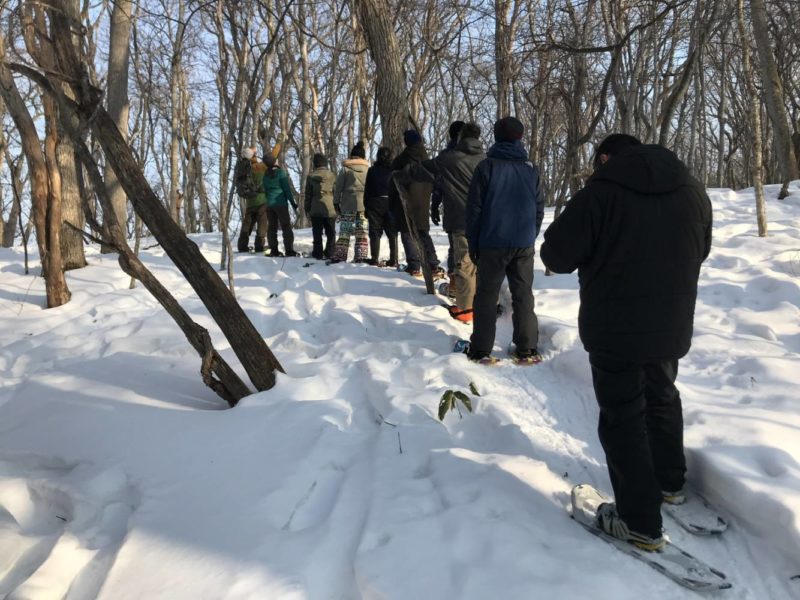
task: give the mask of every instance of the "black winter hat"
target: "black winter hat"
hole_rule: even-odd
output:
[[[464,121],[456,120],[451,123],[448,130],[450,139],[454,140],[458,139],[463,127],[464,127],[465,123]]]
[[[392,154],[390,147],[380,147],[377,152],[376,159],[376,163],[389,166],[391,164]]]
[[[522,138],[524,131],[524,126],[517,118],[508,116],[498,120],[494,125],[494,136],[496,142],[512,142]]]
[[[593,159],[593,165],[594,169],[598,169],[602,164],[599,156],[604,155],[612,156],[629,147],[641,145],[643,143],[637,138],[628,134],[610,134],[600,143],[595,152]]]
[[[422,142],[421,135],[417,131],[413,129],[409,129],[404,132],[403,137],[404,142],[406,146],[410,146]]]
[[[471,122],[466,124],[461,128],[460,135],[460,139],[465,139],[469,138],[476,139],[480,139],[481,131],[480,127],[476,124]]]
[[[320,168],[328,166],[328,160],[323,154],[319,153],[315,153],[313,157],[313,168]]]
[[[360,140],[352,149],[350,153],[350,157],[357,157],[362,159],[366,157],[364,143]]]

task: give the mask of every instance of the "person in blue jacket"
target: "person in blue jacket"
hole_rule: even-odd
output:
[[[507,278],[512,299],[514,360],[526,364],[540,362],[541,358],[537,350],[538,340],[538,321],[534,311],[533,278],[534,243],[542,223],[544,210],[538,168],[531,162],[521,141],[524,131],[524,125],[515,117],[504,117],[494,124],[495,143],[488,151],[487,158],[478,164],[471,181],[466,210],[466,235],[471,259],[477,267],[477,280],[473,308],[473,330],[467,354],[470,360],[488,365],[497,360],[490,355],[495,341],[497,304],[502,281]]]

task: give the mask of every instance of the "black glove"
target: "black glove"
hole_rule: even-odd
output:
[[[479,257],[477,250],[474,250],[470,249],[469,252],[469,257],[473,264],[477,266]]]
[[[338,204],[334,204],[334,207],[336,214],[340,216],[341,214],[340,205]]]
[[[438,226],[440,223],[440,217],[439,206],[437,205],[432,205],[431,208],[431,220],[433,224]]]

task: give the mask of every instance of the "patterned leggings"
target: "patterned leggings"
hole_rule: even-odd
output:
[[[351,214],[343,214],[340,219],[340,226],[339,235],[336,242],[334,254],[334,259],[338,261],[346,261],[348,256],[351,236],[355,230],[355,253],[354,260],[357,262],[367,260],[369,247],[367,229],[368,231],[368,223],[363,212]]]

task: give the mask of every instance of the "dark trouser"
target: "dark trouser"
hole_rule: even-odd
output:
[[[449,274],[454,272],[456,268],[455,249],[453,235],[448,233],[448,239],[449,243],[447,261],[447,273]]]
[[[237,244],[237,248],[239,252],[248,252],[249,238],[252,232],[253,226],[257,223],[257,229],[255,245],[255,252],[264,252],[264,241],[268,226],[267,213],[267,206],[264,204],[256,207],[246,209],[243,218],[241,231]]]
[[[283,240],[285,253],[288,254],[294,251],[293,246],[294,237],[293,234],[290,214],[288,205],[279,205],[281,206],[270,207],[267,209],[268,217],[268,223],[267,238],[270,252],[274,254],[278,254],[278,239],[277,232],[279,223],[283,236]]]
[[[495,338],[498,300],[503,279],[507,277],[512,298],[513,342],[518,350],[532,350],[538,347],[538,320],[534,311],[534,299],[532,289],[534,247],[510,249],[482,249],[478,256],[476,290],[473,302],[473,332],[471,338],[471,348],[473,352],[491,353]]]
[[[313,241],[313,246],[312,257],[316,259],[332,258],[336,239],[335,226],[335,217],[311,217]],[[326,239],[324,252],[322,240],[323,231]]]
[[[370,198],[365,202],[366,214],[369,225],[370,257],[377,264],[379,260],[382,233],[386,235],[388,240],[390,253],[389,264],[396,265],[398,259],[397,228],[393,214],[390,209],[388,196]]]
[[[678,369],[678,360],[641,364],[637,364],[594,354],[589,354],[595,392],[600,409],[598,431],[600,440],[605,452],[611,481],[619,514],[632,530],[655,537],[661,534],[662,520],[660,511],[662,491],[678,491],[684,486],[686,468],[683,444],[683,426],[681,400],[677,389],[674,384]]]
[[[400,237],[403,245],[406,258],[406,262],[410,270],[421,270],[421,258],[410,232],[402,232]],[[439,262],[433,242],[428,231],[422,230],[418,230],[418,236],[422,246],[425,255],[425,259],[432,269],[437,269]]]

